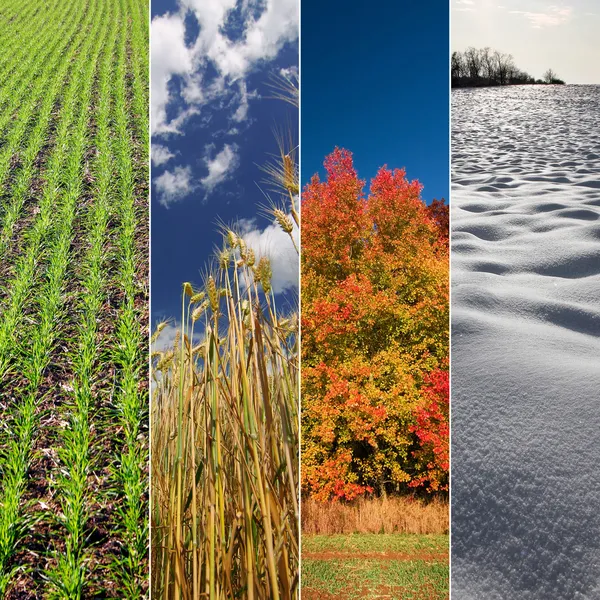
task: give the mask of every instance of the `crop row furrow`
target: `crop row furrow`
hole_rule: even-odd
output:
[[[64,409],[64,419],[69,426],[61,432],[59,455],[62,467],[57,480],[57,489],[64,515],[64,549],[51,576],[52,581],[68,582],[64,598],[79,598],[92,579],[89,559],[92,549],[86,547],[85,533],[93,516],[91,512],[93,485],[92,472],[97,461],[107,457],[92,451],[98,440],[94,438],[93,414],[97,411],[97,390],[95,386],[101,366],[98,325],[101,311],[106,295],[107,277],[105,271],[106,264],[105,241],[110,217],[111,183],[113,172],[113,160],[110,147],[111,68],[117,28],[113,25],[105,42],[98,73],[95,119],[96,132],[93,142],[96,152],[93,168],[94,184],[89,209],[82,217],[86,245],[82,259],[79,292],[75,314],[80,315],[75,325],[75,348],[72,358],[73,379],[69,396]],[[109,20],[114,23],[115,14],[111,14]]]
[[[37,41],[36,49],[31,51],[23,60],[18,70],[11,75],[11,79],[19,83],[15,85],[4,85],[0,90],[0,147],[2,151],[0,155],[0,174],[3,180],[6,162],[11,160],[16,149],[10,144],[14,139],[14,134],[7,133],[27,122],[31,113],[23,110],[34,108],[43,96],[45,82],[52,72],[49,64],[54,60],[59,59],[78,30],[77,26],[81,23],[81,15],[86,12],[86,7],[79,3],[69,4],[69,13],[65,15],[63,26],[57,30],[48,27]]]
[[[115,482],[122,495],[122,505],[119,511],[119,528],[123,541],[125,554],[121,563],[121,577],[120,586],[124,597],[132,600],[141,598],[147,585],[145,580],[148,537],[147,501],[147,486],[144,472],[147,465],[147,432],[144,428],[147,412],[147,395],[141,385],[147,369],[143,334],[136,302],[139,293],[144,293],[139,281],[137,264],[136,237],[137,218],[135,206],[136,181],[132,153],[133,139],[129,124],[127,88],[127,28],[123,28],[118,49],[114,93],[115,141],[115,154],[118,172],[118,203],[115,208],[119,229],[116,246],[118,251],[118,273],[116,285],[122,295],[116,326],[116,338],[113,350],[113,358],[118,374],[117,387],[115,399],[119,423],[123,430],[124,443],[117,459]],[[120,0],[122,14],[127,15],[127,1]]]
[[[40,205],[40,212],[27,238],[28,245],[12,283],[9,308],[5,311],[0,334],[0,378],[6,377],[10,354],[6,345],[7,341],[14,342],[20,349],[18,365],[25,383],[15,398],[15,429],[18,433],[8,446],[2,462],[4,476],[0,493],[0,557],[0,593],[4,593],[19,566],[11,565],[10,560],[31,517],[22,507],[22,496],[27,483],[27,474],[31,458],[31,453],[38,426],[39,387],[43,377],[62,317],[65,279],[69,263],[73,220],[82,184],[81,164],[85,148],[89,101],[96,58],[99,52],[99,32],[102,21],[95,17],[92,27],[87,30],[86,48],[82,52],[85,68],[80,71],[66,95],[63,111],[65,118],[61,123],[58,134],[58,142],[49,164],[48,186]],[[24,331],[20,326],[22,303],[33,290],[34,273],[43,252],[47,262],[41,287],[32,299],[35,304],[35,316],[34,327],[25,329],[29,335],[27,339],[20,339]]]
[[[48,15],[37,2],[31,2],[24,7],[22,2],[15,2],[15,7],[9,7],[8,14],[13,14],[0,29],[0,91],[4,88],[9,78],[14,78],[18,68],[22,70],[23,60],[29,59],[34,52],[40,48],[40,37],[44,30],[48,28]],[[54,14],[61,0],[53,0],[53,4],[47,8]],[[65,11],[71,7],[66,3],[62,6]]]
[[[57,53],[52,64],[48,65],[51,76],[40,81],[41,88],[44,92],[42,102],[36,109],[36,122],[28,137],[26,146],[21,155],[21,168],[13,175],[14,181],[9,193],[9,198],[5,206],[1,208],[0,247],[0,260],[2,260],[14,233],[15,226],[18,222],[29,193],[31,183],[38,170],[36,163],[40,154],[49,144],[48,136],[51,119],[53,115],[60,116],[60,96],[65,84],[72,73],[75,66],[71,59],[72,53]],[[91,17],[89,11],[82,24],[76,24],[74,28],[79,32],[72,42],[72,47],[76,49],[85,42],[85,32]],[[0,199],[2,194],[2,185],[0,181]]]

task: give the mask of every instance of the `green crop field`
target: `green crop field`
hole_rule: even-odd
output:
[[[302,536],[302,598],[308,600],[367,600],[371,599],[400,600],[446,600],[449,594],[449,535],[384,534],[325,535]]]
[[[0,6],[0,597],[7,599],[48,598],[142,598],[147,596],[148,561],[147,329],[148,199],[148,1],[140,0],[3,0]]]

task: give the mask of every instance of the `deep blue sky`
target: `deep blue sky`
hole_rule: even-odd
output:
[[[322,164],[325,157],[336,145],[352,151],[359,176],[369,182],[383,164],[391,168],[405,167],[408,179],[417,179],[424,185],[423,196],[427,201],[437,198],[449,199],[449,5],[448,0],[433,0],[426,2],[408,2],[397,0],[366,2],[334,0],[301,0],[301,179],[305,184],[316,171],[323,173]]]
[[[175,156],[166,163],[152,166],[153,189],[152,193],[151,240],[152,325],[164,318],[180,319],[181,303],[181,284],[187,280],[199,287],[216,246],[221,246],[222,237],[218,231],[219,223],[232,223],[240,219],[255,219],[256,228],[263,229],[269,226],[270,220],[259,214],[258,207],[266,201],[258,186],[265,176],[259,168],[277,149],[272,127],[284,128],[289,125],[293,128],[296,141],[298,137],[298,111],[285,103],[271,98],[273,91],[269,86],[270,77],[280,69],[298,65],[298,48],[297,41],[285,45],[274,60],[264,61],[251,70],[245,79],[249,93],[255,93],[259,96],[249,100],[248,120],[241,124],[233,122],[230,98],[219,98],[214,103],[201,106],[199,113],[188,120],[182,128],[182,134],[175,136],[153,136],[153,143],[167,148]],[[205,146],[215,144],[213,157],[227,144],[234,144],[237,148],[238,165],[231,177],[207,194],[200,184],[185,197],[171,203],[167,209],[161,204],[155,181],[166,171],[190,167],[193,180],[198,182],[207,175]],[[170,81],[170,89],[175,91],[167,107],[169,118],[174,117],[185,104],[177,94],[183,80],[176,74]],[[152,17],[179,11],[177,2],[154,0],[152,4]],[[186,19],[186,43],[191,46],[198,34],[197,20],[189,15]],[[240,132],[230,136],[223,132],[236,126]]]
[[[151,13],[152,17],[163,14],[166,12],[171,12],[177,10],[177,2],[173,0],[151,0]]]

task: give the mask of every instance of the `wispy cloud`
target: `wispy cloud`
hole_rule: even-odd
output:
[[[160,166],[167,163],[170,160],[175,157],[175,154],[173,153],[166,147],[157,143],[153,143],[151,149],[151,159],[154,166]]]
[[[569,20],[573,12],[573,7],[559,7],[554,5],[549,7],[545,12],[534,12],[514,10],[510,11],[510,13],[520,15],[529,20],[533,28],[539,29],[549,27],[553,27],[561,25]]]
[[[168,208],[173,203],[181,200],[190,194],[195,187],[193,181],[191,170],[189,166],[184,167],[178,166],[172,170],[168,170],[163,173],[154,180],[153,188],[157,193],[160,204]]]
[[[212,158],[207,154],[205,161],[208,173],[205,177],[201,179],[201,183],[207,195],[211,193],[218,185],[230,178],[233,172],[237,167],[239,163],[237,148],[234,144],[226,144],[223,149],[217,155]]]
[[[152,22],[152,129],[154,134],[172,134],[180,131],[187,118],[212,102],[227,100],[230,106],[232,120],[242,121],[248,112],[244,107],[252,96],[246,87],[246,78],[259,64],[275,58],[284,45],[298,38],[298,0],[179,0],[178,12],[155,17]],[[200,34],[190,46],[185,43],[186,30],[185,18],[194,15],[200,27]],[[182,77],[181,100],[168,116],[167,109],[177,94],[169,85],[175,75]]]
[[[193,57],[191,52],[185,45],[185,27],[184,20],[180,14],[165,14],[167,15],[153,18],[152,25],[151,66],[152,70],[152,97],[151,120],[153,132],[168,130],[166,108],[170,98],[169,83],[174,75],[185,75],[193,69]]]

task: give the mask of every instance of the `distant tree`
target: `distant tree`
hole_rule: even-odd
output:
[[[517,67],[512,56],[487,47],[480,49],[469,47],[464,52],[454,51],[451,56],[451,81],[453,87],[528,84],[536,83],[535,78]],[[564,83],[551,71],[551,83]]]
[[[498,51],[494,51],[494,57],[496,64],[497,78],[499,85],[506,85],[509,81],[510,74],[515,68],[512,55],[502,53]]]
[[[475,80],[480,77],[481,65],[481,59],[479,51],[475,47],[470,47],[465,51],[464,58],[469,78]]]
[[[484,47],[480,52],[480,60],[482,67],[483,76],[490,82],[494,79],[494,61],[492,52],[489,47]]]
[[[552,69],[548,69],[543,75],[543,79],[545,83],[552,83],[555,78],[556,80],[556,75],[554,71]]]
[[[456,51],[452,53],[451,60],[451,76],[452,80],[456,82],[463,76],[464,68],[462,54]]]
[[[556,73],[551,69],[549,69],[544,73],[543,78],[544,83],[551,84],[564,84],[565,82],[559,78],[558,77]]]

